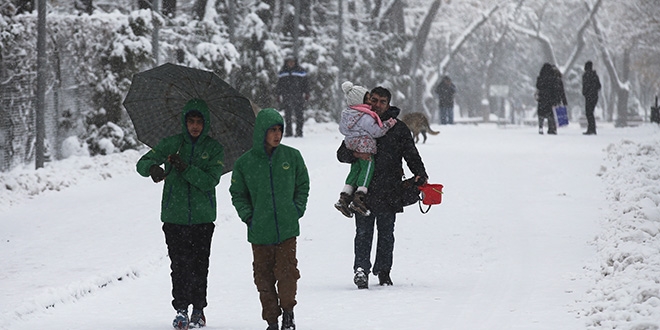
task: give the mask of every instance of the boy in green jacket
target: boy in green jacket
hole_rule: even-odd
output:
[[[211,242],[217,210],[215,188],[219,183],[224,166],[224,150],[222,145],[208,135],[210,124],[210,115],[207,105],[203,100],[192,99],[184,106],[182,114],[182,133],[164,138],[151,150],[140,158],[136,166],[139,174],[145,177],[151,177],[155,184],[164,180],[161,205],[161,219],[171,265],[172,293],[173,297],[172,304],[177,312],[172,325],[177,329],[198,328],[206,325],[206,320],[203,310],[207,305],[207,282]],[[193,306],[192,315],[188,318],[189,304]],[[165,163],[165,170],[159,166]]]
[[[305,213],[309,190],[309,176],[302,156],[298,150],[288,146],[280,144],[284,127],[283,118],[274,108],[260,110],[256,118],[253,136],[253,147],[240,157],[234,164],[230,189],[233,204],[241,220],[248,226],[248,240],[252,245],[254,282],[258,290],[262,307],[262,317],[268,324],[267,330],[278,330],[278,316],[282,315],[282,330],[295,330],[293,309],[296,304],[297,281],[300,277],[296,256],[296,237],[300,234],[299,220]]]

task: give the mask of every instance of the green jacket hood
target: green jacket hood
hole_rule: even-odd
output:
[[[272,127],[276,125],[280,125],[284,128],[284,122],[282,117],[276,109],[272,108],[265,108],[258,112],[257,116],[256,116],[253,134],[253,148],[256,150],[265,150],[264,146],[266,135],[267,130]]]
[[[182,123],[182,132],[185,139],[189,142],[191,142],[191,138],[187,128],[186,121],[186,115],[193,111],[197,111],[201,113],[204,119],[204,127],[202,132],[198,140],[200,140],[207,136],[210,128],[210,113],[207,105],[205,101],[200,99],[192,99],[187,102],[183,108],[181,119]]]

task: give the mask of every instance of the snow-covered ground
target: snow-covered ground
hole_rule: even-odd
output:
[[[525,329],[660,329],[660,183],[660,129],[654,125],[620,129],[599,123],[599,136],[583,136],[576,124],[560,130],[558,136],[538,135],[534,127],[482,125],[434,126],[443,132],[418,145],[432,182],[445,184],[443,203],[424,215],[413,205],[397,218],[393,287],[379,287],[373,276],[370,290],[357,290],[352,282],[353,223],[333,209],[349,166],[336,162],[334,153],[341,139],[335,124],[309,124],[302,139],[285,138],[284,143],[300,149],[307,162],[311,180],[310,200],[298,245],[301,274],[295,318],[299,329]],[[158,216],[161,185],[139,176],[134,169],[142,150],[100,157],[75,157],[53,163],[37,171],[30,167],[0,174],[0,329],[169,329],[174,314],[170,304],[169,262]],[[224,175],[218,188],[219,215],[212,248],[207,316],[210,330],[258,329],[267,327],[260,317],[260,307],[251,272],[251,252],[243,225],[236,216],[228,194],[229,177]]]

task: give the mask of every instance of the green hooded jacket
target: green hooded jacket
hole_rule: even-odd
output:
[[[284,126],[282,116],[273,108],[261,110],[257,115],[253,134],[253,147],[240,157],[235,163],[233,169],[230,190],[232,202],[241,220],[248,225],[248,242],[261,245],[279,244],[285,240],[300,235],[299,219],[304,215],[309,193],[309,176],[302,156],[298,150],[282,144],[275,148],[270,156],[266,153],[265,142],[267,130],[272,127],[278,125]]]
[[[151,150],[140,158],[136,166],[138,174],[149,178],[151,166],[165,164],[165,172],[169,173],[164,181],[161,204],[161,218],[163,222],[182,225],[190,225],[214,222],[216,218],[217,206],[215,188],[219,183],[223,170],[224,152],[223,145],[207,135],[210,125],[210,116],[208,108],[205,102],[198,99],[192,99],[184,106],[181,117],[182,123],[182,133],[164,138]],[[204,119],[204,128],[197,141],[193,142],[188,132],[185,117],[190,111],[199,111]],[[182,172],[178,172],[167,160],[168,155],[179,153],[181,159],[189,166]]]

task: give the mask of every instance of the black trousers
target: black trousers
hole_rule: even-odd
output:
[[[587,132],[594,133],[596,132],[595,118],[594,113],[595,107],[598,101],[598,98],[585,98],[585,113],[587,121]]]
[[[300,137],[303,135],[304,113],[304,99],[290,98],[284,98],[282,106],[285,114],[284,118],[285,120],[285,136],[291,136],[293,132],[293,117],[295,117],[295,134]]]
[[[187,309],[192,304],[194,309],[202,309],[207,306],[207,283],[211,243],[215,225],[211,223],[195,225],[179,225],[168,223],[164,223],[162,228],[164,233],[171,263],[172,297],[173,295],[172,306],[176,309]]]

